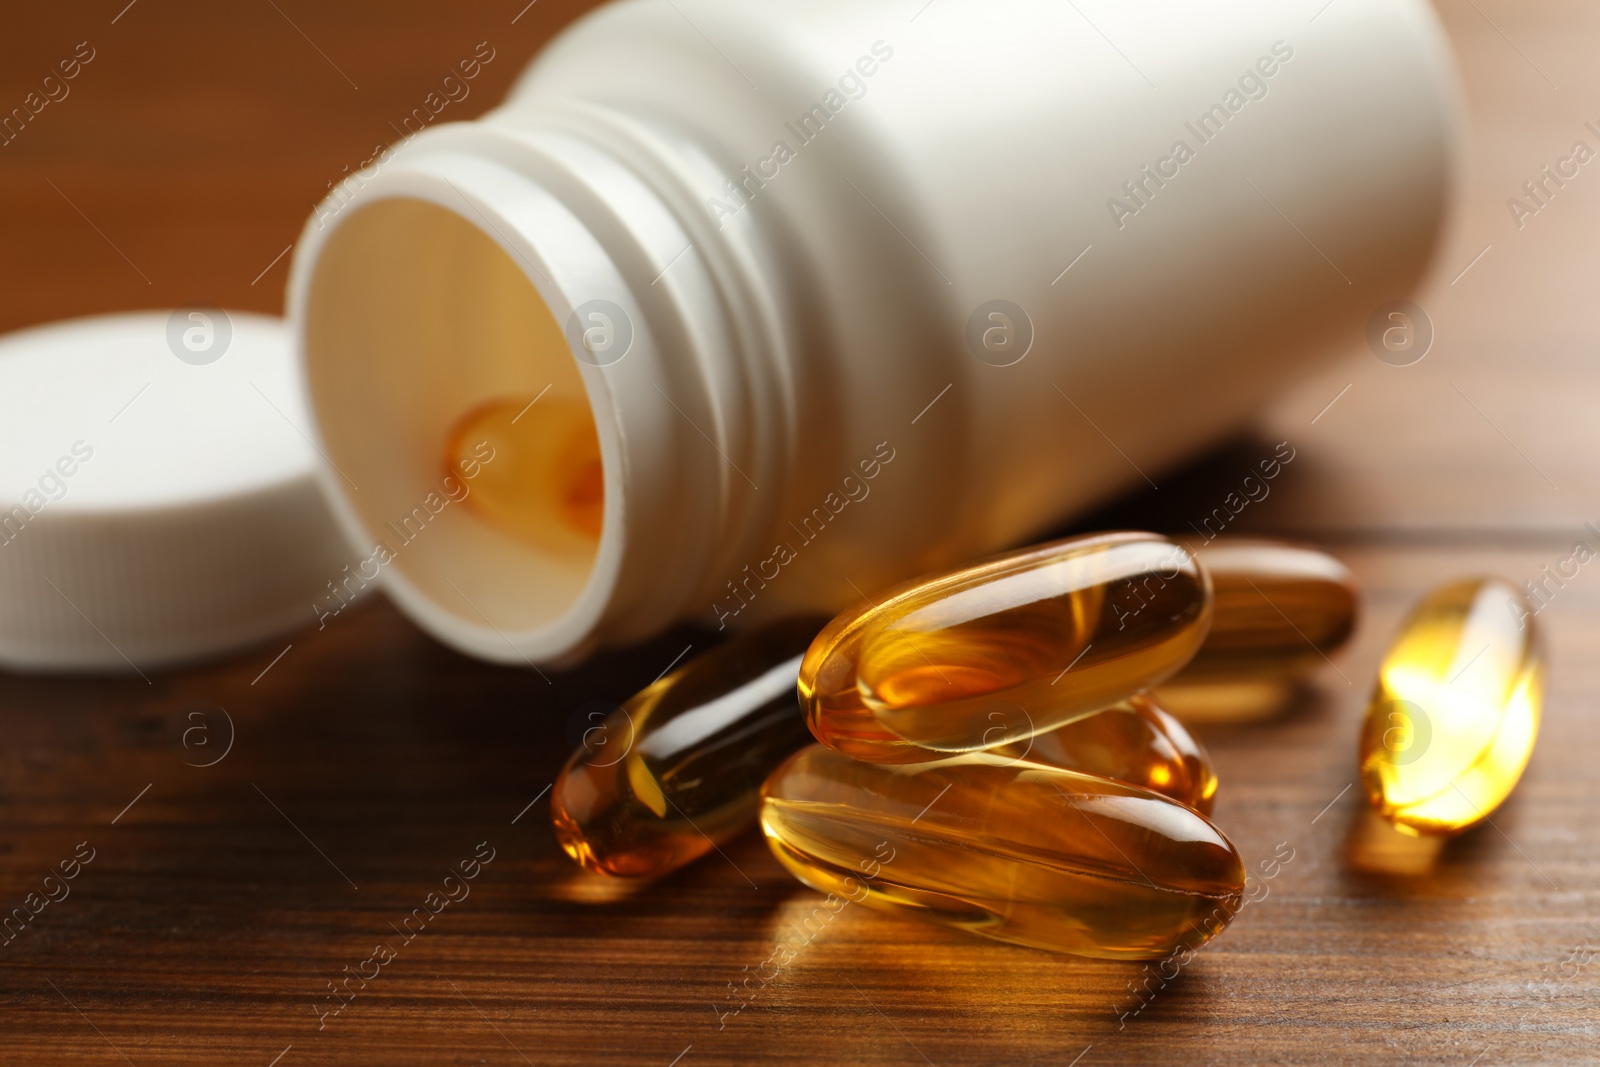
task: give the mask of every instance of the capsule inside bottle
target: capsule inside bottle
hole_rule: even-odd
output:
[[[621,877],[657,877],[682,867],[750,828],[757,818],[760,786],[771,770],[810,740],[794,694],[801,655],[824,620],[801,618],[737,635],[648,686],[585,735],[583,746],[569,760],[552,789],[552,816],[557,838],[568,855],[589,871]]]
[[[452,428],[445,443],[445,468],[452,474],[470,463],[476,472],[464,501],[468,508],[499,529],[546,551],[592,552],[600,536],[604,515],[604,479],[599,440],[592,414],[585,398],[542,394],[534,397],[491,400],[465,413]],[[483,463],[485,445],[493,459]]]
[[[1056,729],[994,749],[996,756],[1027,760],[1095,776],[1115,779],[1160,793],[1209,816],[1219,783],[1208,753],[1177,719],[1165,711],[1148,693],[1137,695]]]
[[[810,746],[775,771],[764,787],[761,820],[769,845],[781,863],[805,884],[833,896],[1025,946],[1085,956],[1115,959],[1155,959],[1204,942],[1227,925],[1241,903],[1245,873],[1240,856],[1225,836],[1200,813],[1159,794],[1132,785],[990,753],[975,753],[911,767],[862,763],[822,746]]]
[[[1448,835],[1461,832],[1485,819],[1510,795],[1531,757],[1541,718],[1544,666],[1533,610],[1518,589],[1503,580],[1488,578],[1456,582],[1430,592],[1407,620],[1384,658],[1363,729],[1360,754],[1362,776],[1370,803],[1378,813],[1404,832]]]
[[[1120,532],[1070,539],[1000,556],[968,568],[903,584],[834,619],[812,644],[801,667],[800,695],[812,733],[824,744],[858,759],[887,763],[921,762],[947,754],[993,748],[1062,725],[1163,681],[1183,666],[1202,644],[1211,620],[1210,587],[1205,571],[1181,545],[1152,534]]]

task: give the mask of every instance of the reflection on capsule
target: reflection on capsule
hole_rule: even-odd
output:
[[[835,618],[810,646],[801,668],[800,695],[812,733],[824,744],[859,759],[887,763],[917,762],[949,753],[987,749],[1059,726],[1164,680],[1189,660],[1204,639],[1212,614],[1206,573],[1181,545],[1149,533],[1110,533],[1051,543],[994,558],[968,568],[907,583]]]
[[[1218,782],[1208,753],[1178,720],[1163,710],[1149,694],[1138,695],[1048,732],[994,749],[995,755],[1023,759],[1142,786],[1209,815],[1213,806]]]
[[[1348,640],[1356,620],[1358,589],[1354,574],[1338,560],[1312,548],[1271,540],[1225,539],[1203,547],[1196,553],[1212,579],[1213,619],[1207,638],[1192,660],[1157,693],[1166,706],[1189,721],[1245,720],[1271,714],[1292,691],[1292,681],[1319,667]]]
[[[579,864],[598,873],[631,877],[657,877],[687,864],[752,826],[756,818],[761,784],[771,770],[810,740],[794,694],[801,654],[824,620],[801,618],[741,634],[684,665],[637,694],[584,738],[584,745],[568,761],[552,790],[552,818],[561,847]]]
[[[819,745],[796,754],[770,777],[762,793],[761,824],[774,854],[796,877],[817,890],[893,913],[911,916],[1018,944],[1098,958],[1153,959],[1206,941],[1229,922],[1241,903],[1245,874],[1241,858],[1227,838],[1201,814],[1162,795],[1128,784],[987,753],[975,753],[912,767],[861,763]]]
[[[1455,834],[1487,818],[1512,792],[1532,754],[1541,715],[1544,667],[1532,609],[1517,588],[1497,578],[1463,580],[1435,589],[1413,610],[1384,658],[1364,726],[1360,747],[1361,770],[1369,801],[1378,813],[1406,832]]]

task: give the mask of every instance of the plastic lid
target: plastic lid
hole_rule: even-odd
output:
[[[281,319],[191,306],[177,311],[99,316],[28,329],[0,338],[0,664],[14,668],[139,670],[214,655],[312,622],[371,583],[349,582],[345,567],[356,558],[324,505],[291,336]]]

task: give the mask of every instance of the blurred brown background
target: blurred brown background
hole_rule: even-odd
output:
[[[1586,520],[1598,520],[1600,168],[1589,166],[1519,230],[1505,202],[1600,122],[1600,7],[1587,0],[1439,0],[1468,96],[1467,171],[1458,220],[1420,302],[1438,331],[1432,352],[1412,368],[1383,365],[1352,337],[1350,358],[1265,412],[1257,434],[1082,525],[1133,522],[1181,532],[1212,508],[1266,441],[1292,440],[1300,458],[1239,529],[1296,534],[1333,547],[1365,582],[1365,615],[1354,644],[1287,715],[1255,726],[1201,730],[1223,777],[1216,817],[1253,865],[1287,841],[1296,851],[1271,890],[1124,1030],[1116,1019],[1137,966],[1051,957],[848,910],[751,1007],[720,1028],[713,1007],[815,906],[752,838],[660,885],[611,903],[556,850],[541,797],[574,740],[570,723],[596,700],[624,697],[706,636],[685,630],[552,679],[482,665],[442,650],[376,599],[323,632],[308,629],[266,675],[277,646],[226,664],[143,681],[0,677],[0,913],[12,908],[82,840],[99,850],[72,893],[0,950],[0,1063],[682,1063],[1095,1063],[1594,1062],[1600,943],[1600,727],[1592,710],[1600,691],[1600,577],[1581,574],[1541,616],[1552,642],[1551,692],[1542,742],[1517,796],[1486,826],[1430,856],[1371,829],[1352,784],[1356,727],[1380,653],[1403,611],[1432,583],[1484,570],[1522,582],[1565,554]],[[14,107],[85,40],[95,57],[0,155],[0,330],[88,313],[204,302],[279,312],[289,246],[326,188],[368,156],[480,41],[497,56],[439,120],[468,118],[493,105],[538,46],[588,4],[312,4],[299,0],[115,3],[11,6],[0,23],[0,109]],[[500,852],[472,892],[337,1019],[318,1028],[326,988],[485,838]],[[193,711],[229,711],[239,742],[224,761],[203,769],[182,741]],[[1311,32],[1339,16],[1339,0],[1296,0]]]
[[[463,100],[446,106],[434,121],[472,119],[498,102],[539,45],[594,3],[564,0],[506,3],[308,3],[292,0],[207,3],[196,0],[119,0],[110,3],[8,4],[0,44],[0,109],[15,107],[86,40],[94,52],[61,102],[48,104],[0,153],[0,196],[6,225],[0,267],[7,286],[0,307],[0,331],[86,313],[172,306],[199,299],[230,308],[281,314],[288,256],[265,269],[296,237],[316,204],[339,179],[396,137],[402,120],[484,40],[496,51]]]

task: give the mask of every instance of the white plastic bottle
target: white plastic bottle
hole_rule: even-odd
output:
[[[506,105],[475,122],[435,125],[380,156],[316,211],[297,249],[289,291],[330,491],[342,522],[372,553],[361,569],[430,632],[468,653],[503,662],[560,663],[692,617],[731,626],[802,609],[836,609],[892,581],[1028,539],[1239,428],[1273,392],[1360,340],[1372,311],[1408,292],[1425,269],[1449,203],[1457,152],[1454,75],[1442,34],[1423,0],[1341,0],[1330,8],[1272,0],[1039,3],[1034,0],[636,0],[604,7],[569,29],[533,62]],[[529,537],[489,518],[487,485],[445,467],[444,446],[464,413],[499,398],[533,421],[565,407],[593,417],[604,480],[599,537]],[[485,443],[478,452],[501,485],[529,461]]]

